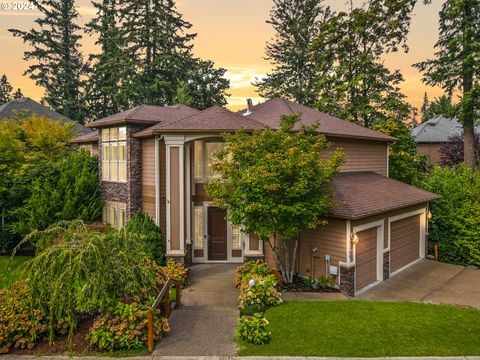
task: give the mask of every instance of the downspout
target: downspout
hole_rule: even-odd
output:
[[[158,227],[160,227],[160,217],[161,215],[160,210],[160,161],[160,150],[159,141],[163,139],[163,136],[156,136],[155,139],[155,222]]]

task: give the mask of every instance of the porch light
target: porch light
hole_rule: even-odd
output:
[[[432,214],[429,210],[427,213],[427,217],[426,215],[427,219],[427,220],[431,220],[432,218]]]
[[[352,244],[357,245],[359,241],[359,238],[357,234],[356,233],[352,233],[351,236],[351,238]]]

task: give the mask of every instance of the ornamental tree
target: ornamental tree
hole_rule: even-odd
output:
[[[446,166],[454,166],[458,165],[464,161],[464,138],[463,133],[453,135],[448,138],[448,142],[441,145],[439,150],[440,154],[441,165]],[[480,163],[480,132],[476,132],[474,140],[474,153],[475,163],[477,167]]]
[[[319,153],[330,145],[326,138],[318,133],[316,126],[304,127],[298,124],[299,116],[282,116],[280,120],[280,130],[275,130],[268,128],[249,134],[242,130],[225,135],[226,148],[217,154],[212,168],[219,176],[207,183],[206,187],[209,195],[218,206],[228,210],[228,218],[233,224],[242,226],[244,232],[253,234],[270,246],[278,267],[285,282],[292,283],[300,232],[306,229],[312,229],[327,222],[326,217],[332,212],[333,202],[330,185],[344,159],[343,153],[337,149],[328,159],[322,159]]]

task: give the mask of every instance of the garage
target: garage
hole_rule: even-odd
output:
[[[416,215],[397,220],[390,223],[390,272],[392,273],[411,263],[420,257],[420,215]]]
[[[356,289],[357,291],[377,281],[377,226],[369,229],[364,230],[357,233],[358,239],[358,243],[356,246]]]

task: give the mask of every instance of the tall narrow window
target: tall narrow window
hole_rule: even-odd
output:
[[[222,151],[224,148],[225,144],[220,142],[207,142],[206,145],[206,155],[207,161],[206,174],[207,178],[213,178],[218,176],[212,168],[212,166],[215,160],[215,154],[218,152]]]
[[[194,247],[197,249],[203,249],[204,244],[203,239],[204,234],[203,221],[203,207],[194,207]]]
[[[232,245],[233,249],[241,249],[242,244],[241,241],[241,230],[239,226],[236,226],[232,224]]]
[[[194,142],[194,179],[198,180],[202,180],[204,175],[203,172],[203,142],[198,140]]]
[[[126,160],[127,156],[126,145],[126,127],[120,127],[118,128],[114,128],[102,129],[102,180],[116,182],[122,182],[126,181]]]
[[[103,222],[115,228],[120,229],[125,225],[126,219],[126,204],[108,201],[105,201],[102,213],[103,217]]]

